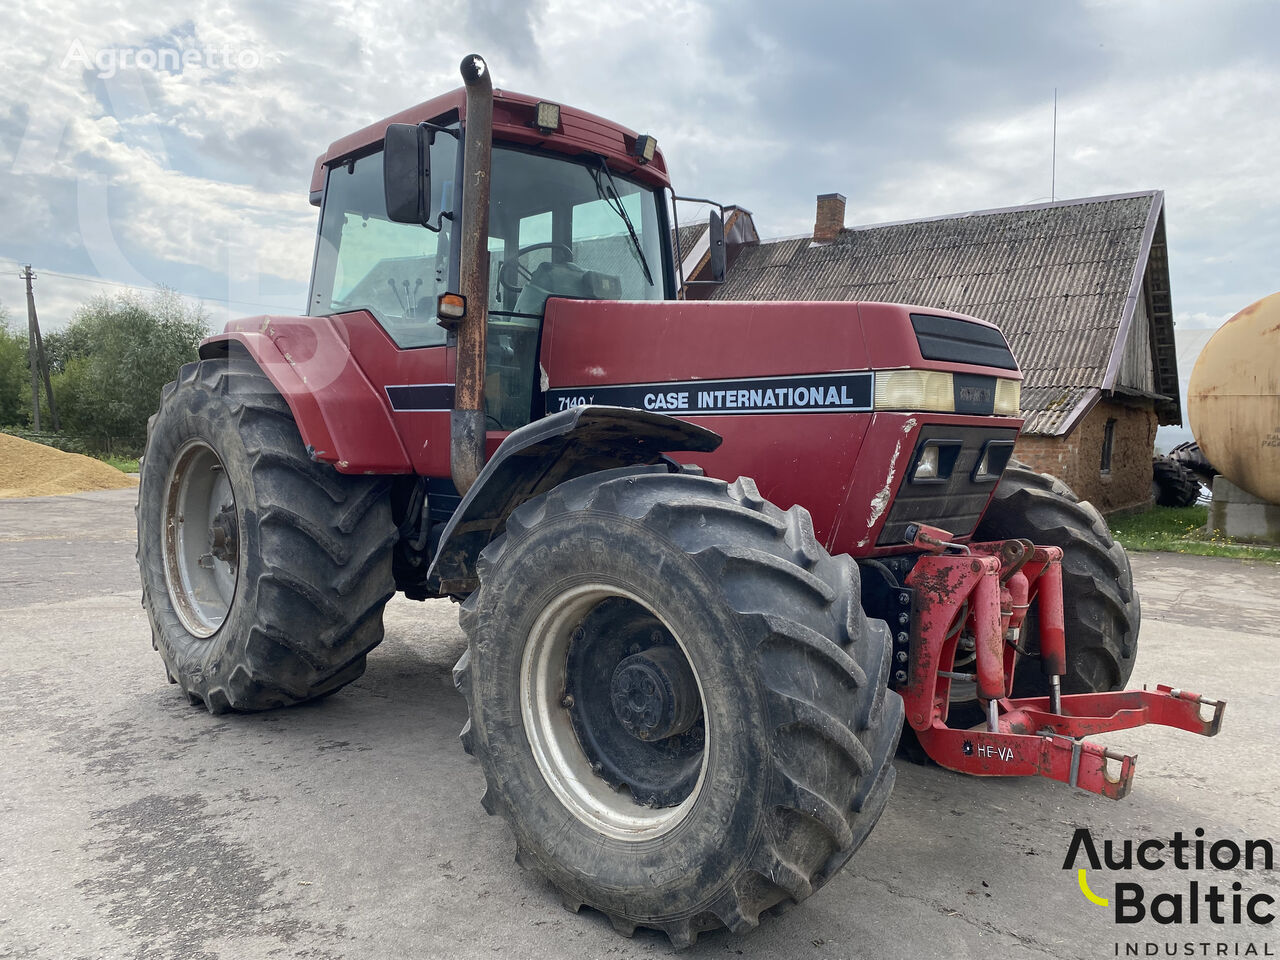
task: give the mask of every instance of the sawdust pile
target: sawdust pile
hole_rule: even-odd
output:
[[[104,462],[85,456],[66,452],[0,432],[0,498],[12,498],[42,496],[124,488],[136,485],[136,480]]]

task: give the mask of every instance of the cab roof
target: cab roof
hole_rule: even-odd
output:
[[[651,161],[642,165],[633,155],[638,133],[596,115],[565,105],[560,105],[560,126],[554,133],[544,133],[532,125],[539,98],[516,92],[494,89],[493,140],[575,155],[590,153],[604,155],[614,171],[659,188],[670,186],[664,156],[656,149]],[[391,123],[448,122],[466,119],[466,88],[460,87],[337,139],[315,162],[310,187],[310,202],[318,206],[323,191],[325,168],[359,156],[379,147],[384,139],[386,127]]]

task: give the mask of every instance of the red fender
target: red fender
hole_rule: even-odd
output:
[[[406,474],[414,471],[393,421],[386,397],[371,384],[351,353],[345,330],[328,317],[290,317],[268,316],[231,321],[224,332],[202,341],[199,355],[203,360],[226,356],[232,342],[240,345],[263,371],[288,404],[312,459],[333,464],[339,472],[350,474]]]

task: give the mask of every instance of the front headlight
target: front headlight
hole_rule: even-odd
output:
[[[1020,391],[1021,381],[1008,379],[997,379],[994,397],[994,413],[998,415],[1011,416],[1018,416],[1020,412]]]
[[[874,410],[956,413],[956,387],[953,373],[933,370],[906,369],[875,371]],[[1021,381],[993,377],[994,385],[992,414],[1004,416],[1019,416]]]
[[[938,479],[939,451],[937,445],[929,445],[923,449],[912,476],[914,480]]]
[[[926,370],[893,370],[889,371],[875,371],[874,406],[876,410],[897,410],[931,412],[954,412],[955,406],[953,379],[950,373]]]
[[[984,444],[977,462],[971,474],[972,480],[977,483],[999,480],[1012,456],[1015,445],[1014,441],[999,441],[993,440]]]
[[[951,477],[962,448],[962,441],[943,439],[928,439],[919,450],[909,475],[912,483],[944,482]]]

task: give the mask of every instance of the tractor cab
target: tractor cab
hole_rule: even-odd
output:
[[[534,410],[540,329],[549,297],[581,300],[670,300],[676,293],[663,177],[656,178],[654,167],[637,173],[640,157],[618,156],[624,144],[593,147],[567,131],[537,144],[497,139],[503,133],[498,116],[492,148],[486,239],[487,261],[486,430],[510,431],[531,422],[542,411]],[[322,157],[321,220],[308,311],[313,317],[367,310],[401,351],[450,344],[449,319],[438,316],[437,299],[459,288],[462,125],[455,108],[418,124],[393,124],[382,140],[335,162]],[[536,120],[553,105],[556,129],[574,125],[558,106],[498,93],[495,101]]]

